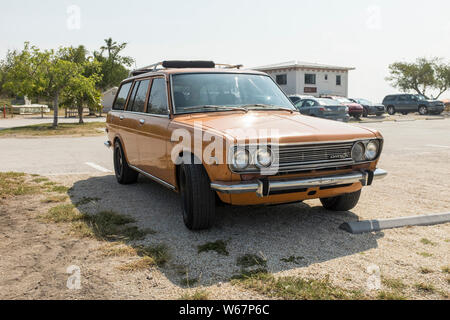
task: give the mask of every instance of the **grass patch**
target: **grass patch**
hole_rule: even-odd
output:
[[[39,186],[34,185],[27,181],[25,173],[15,172],[0,172],[0,197],[15,196],[34,194],[39,192]]]
[[[291,263],[299,265],[304,258],[305,257],[299,256],[291,256],[287,258],[283,258],[279,260],[286,263]]]
[[[53,196],[50,196],[42,200],[41,199],[41,203],[56,203],[65,202],[68,198],[68,196],[66,195],[57,195]]]
[[[436,244],[430,240],[425,238],[423,238],[419,241],[423,244],[428,245],[435,246]]]
[[[247,268],[256,266],[260,266],[264,267],[268,264],[267,263],[266,259],[265,259],[259,255],[253,254],[247,254],[237,258],[237,265],[241,267],[242,268]]]
[[[431,257],[434,256],[430,253],[426,252],[419,252],[416,254],[418,254],[424,257]]]
[[[197,278],[191,278],[188,277],[181,279],[180,284],[181,282],[181,285],[188,287],[190,287],[198,283],[199,281],[199,279]]]
[[[53,128],[51,123],[45,124],[41,124],[19,127],[10,128],[6,129],[0,131],[0,137],[17,136],[44,136],[67,135],[99,135],[104,134],[97,129],[103,129],[107,126],[102,122],[87,122],[83,124],[73,123],[59,123],[57,129]]]
[[[138,255],[151,257],[158,266],[163,266],[167,263],[170,258],[170,256],[168,248],[166,245],[157,245],[155,246],[138,246],[135,248],[137,252]]]
[[[62,186],[56,185],[58,186],[52,186],[54,187],[50,188],[47,190],[48,192],[63,193],[63,194],[68,192],[70,188],[68,187]]]
[[[128,272],[132,272],[149,269],[151,267],[155,265],[155,262],[151,257],[145,256],[136,261],[131,262],[120,266],[117,269],[121,271]]]
[[[264,273],[258,272],[244,279],[234,280],[231,282],[239,285],[270,297],[295,300],[332,300],[355,299],[360,299],[364,297],[362,293],[358,291],[347,290],[333,285],[328,278],[318,280],[314,279],[305,279],[297,277],[283,277],[277,278],[268,273]]]
[[[72,222],[79,221],[85,219],[85,215],[78,211],[73,204],[63,204],[57,206],[50,209],[47,214],[41,216],[44,220],[57,223],[68,222]]]
[[[435,290],[434,286],[430,284],[420,283],[416,283],[414,286],[418,292],[427,293],[434,293],[435,291]]]
[[[209,295],[207,291],[205,290],[197,290],[192,293],[187,293],[182,295],[179,300],[192,300],[190,301],[197,300],[207,300],[209,299]]]
[[[75,203],[75,206],[80,207],[78,206],[82,206],[88,204],[92,202],[96,202],[102,199],[96,197],[90,198],[92,197],[82,197],[80,200]]]
[[[420,267],[419,272],[420,270],[420,273],[424,274],[428,274],[433,273],[433,270],[430,269],[425,267]]]
[[[89,237],[98,239],[111,241],[126,240],[133,241],[142,239],[151,231],[147,230],[142,230],[135,226],[127,225],[136,221],[130,217],[111,211],[102,211],[96,214],[88,214],[82,213],[72,204],[62,204],[50,209],[47,214],[41,217],[45,220],[57,223],[66,222],[72,222],[72,232],[81,237]]]
[[[131,256],[137,256],[137,250],[130,246],[124,245],[117,246],[113,244],[114,245],[107,245],[99,249],[102,253],[103,256],[108,257]]]
[[[443,273],[450,274],[450,266],[445,266],[441,267],[441,270]]]
[[[203,252],[214,251],[221,255],[229,256],[229,253],[226,247],[228,243],[222,240],[218,240],[214,242],[211,242],[201,245],[198,246],[198,252],[199,254]]]
[[[36,178],[31,181],[35,183],[40,183],[49,181],[49,179],[48,178],[40,177],[38,178]]]
[[[377,299],[382,300],[404,300],[407,298],[402,295],[401,295],[396,292],[394,292],[380,291],[377,296]]]
[[[383,276],[382,283],[382,284],[391,289],[396,290],[402,290],[406,289],[407,286],[403,282],[401,279],[389,278],[384,278]]]

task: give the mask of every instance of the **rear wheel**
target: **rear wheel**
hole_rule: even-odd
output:
[[[395,107],[393,106],[388,106],[387,111],[388,114],[390,115],[394,115],[396,111],[395,112]]]
[[[215,193],[210,187],[210,180],[203,166],[199,164],[182,164],[179,168],[179,185],[180,189],[183,218],[186,227],[191,230],[197,230],[208,229],[213,225],[215,213],[215,203],[216,197]]]
[[[418,111],[420,115],[424,115],[428,114],[428,110],[426,106],[420,106],[418,110]]]
[[[320,200],[324,208],[329,210],[336,211],[347,211],[353,209],[357,204],[359,200],[361,194],[361,190],[359,190],[359,191],[338,196],[330,198],[321,198]]]
[[[130,168],[127,162],[121,143],[117,140],[114,145],[114,164],[115,174],[117,181],[121,184],[131,184],[136,182],[138,178],[138,172],[137,172]]]

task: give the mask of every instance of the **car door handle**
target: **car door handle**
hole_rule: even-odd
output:
[[[142,126],[145,122],[145,120],[144,119],[140,119],[139,122]]]
[[[124,120],[124,116],[122,114],[119,118],[120,120]]]

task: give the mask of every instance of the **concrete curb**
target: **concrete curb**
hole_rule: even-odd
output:
[[[450,222],[450,211],[449,213],[445,213],[425,215],[421,215],[405,217],[385,219],[375,220],[356,221],[352,222],[345,223],[340,226],[340,229],[344,230],[353,234],[358,234],[389,229],[402,227],[409,226],[426,226],[446,223]]]

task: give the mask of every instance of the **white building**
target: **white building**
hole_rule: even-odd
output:
[[[303,95],[310,95],[318,97],[322,95],[331,95],[348,97],[348,72],[355,68],[347,67],[343,67],[319,64],[296,61],[290,61],[282,63],[252,68],[255,70],[266,72],[277,82],[287,95],[292,95],[296,94]]]
[[[117,93],[118,87],[114,87],[102,93],[101,102],[103,108],[103,112],[108,112],[112,109],[112,105],[114,101],[116,93]]]

